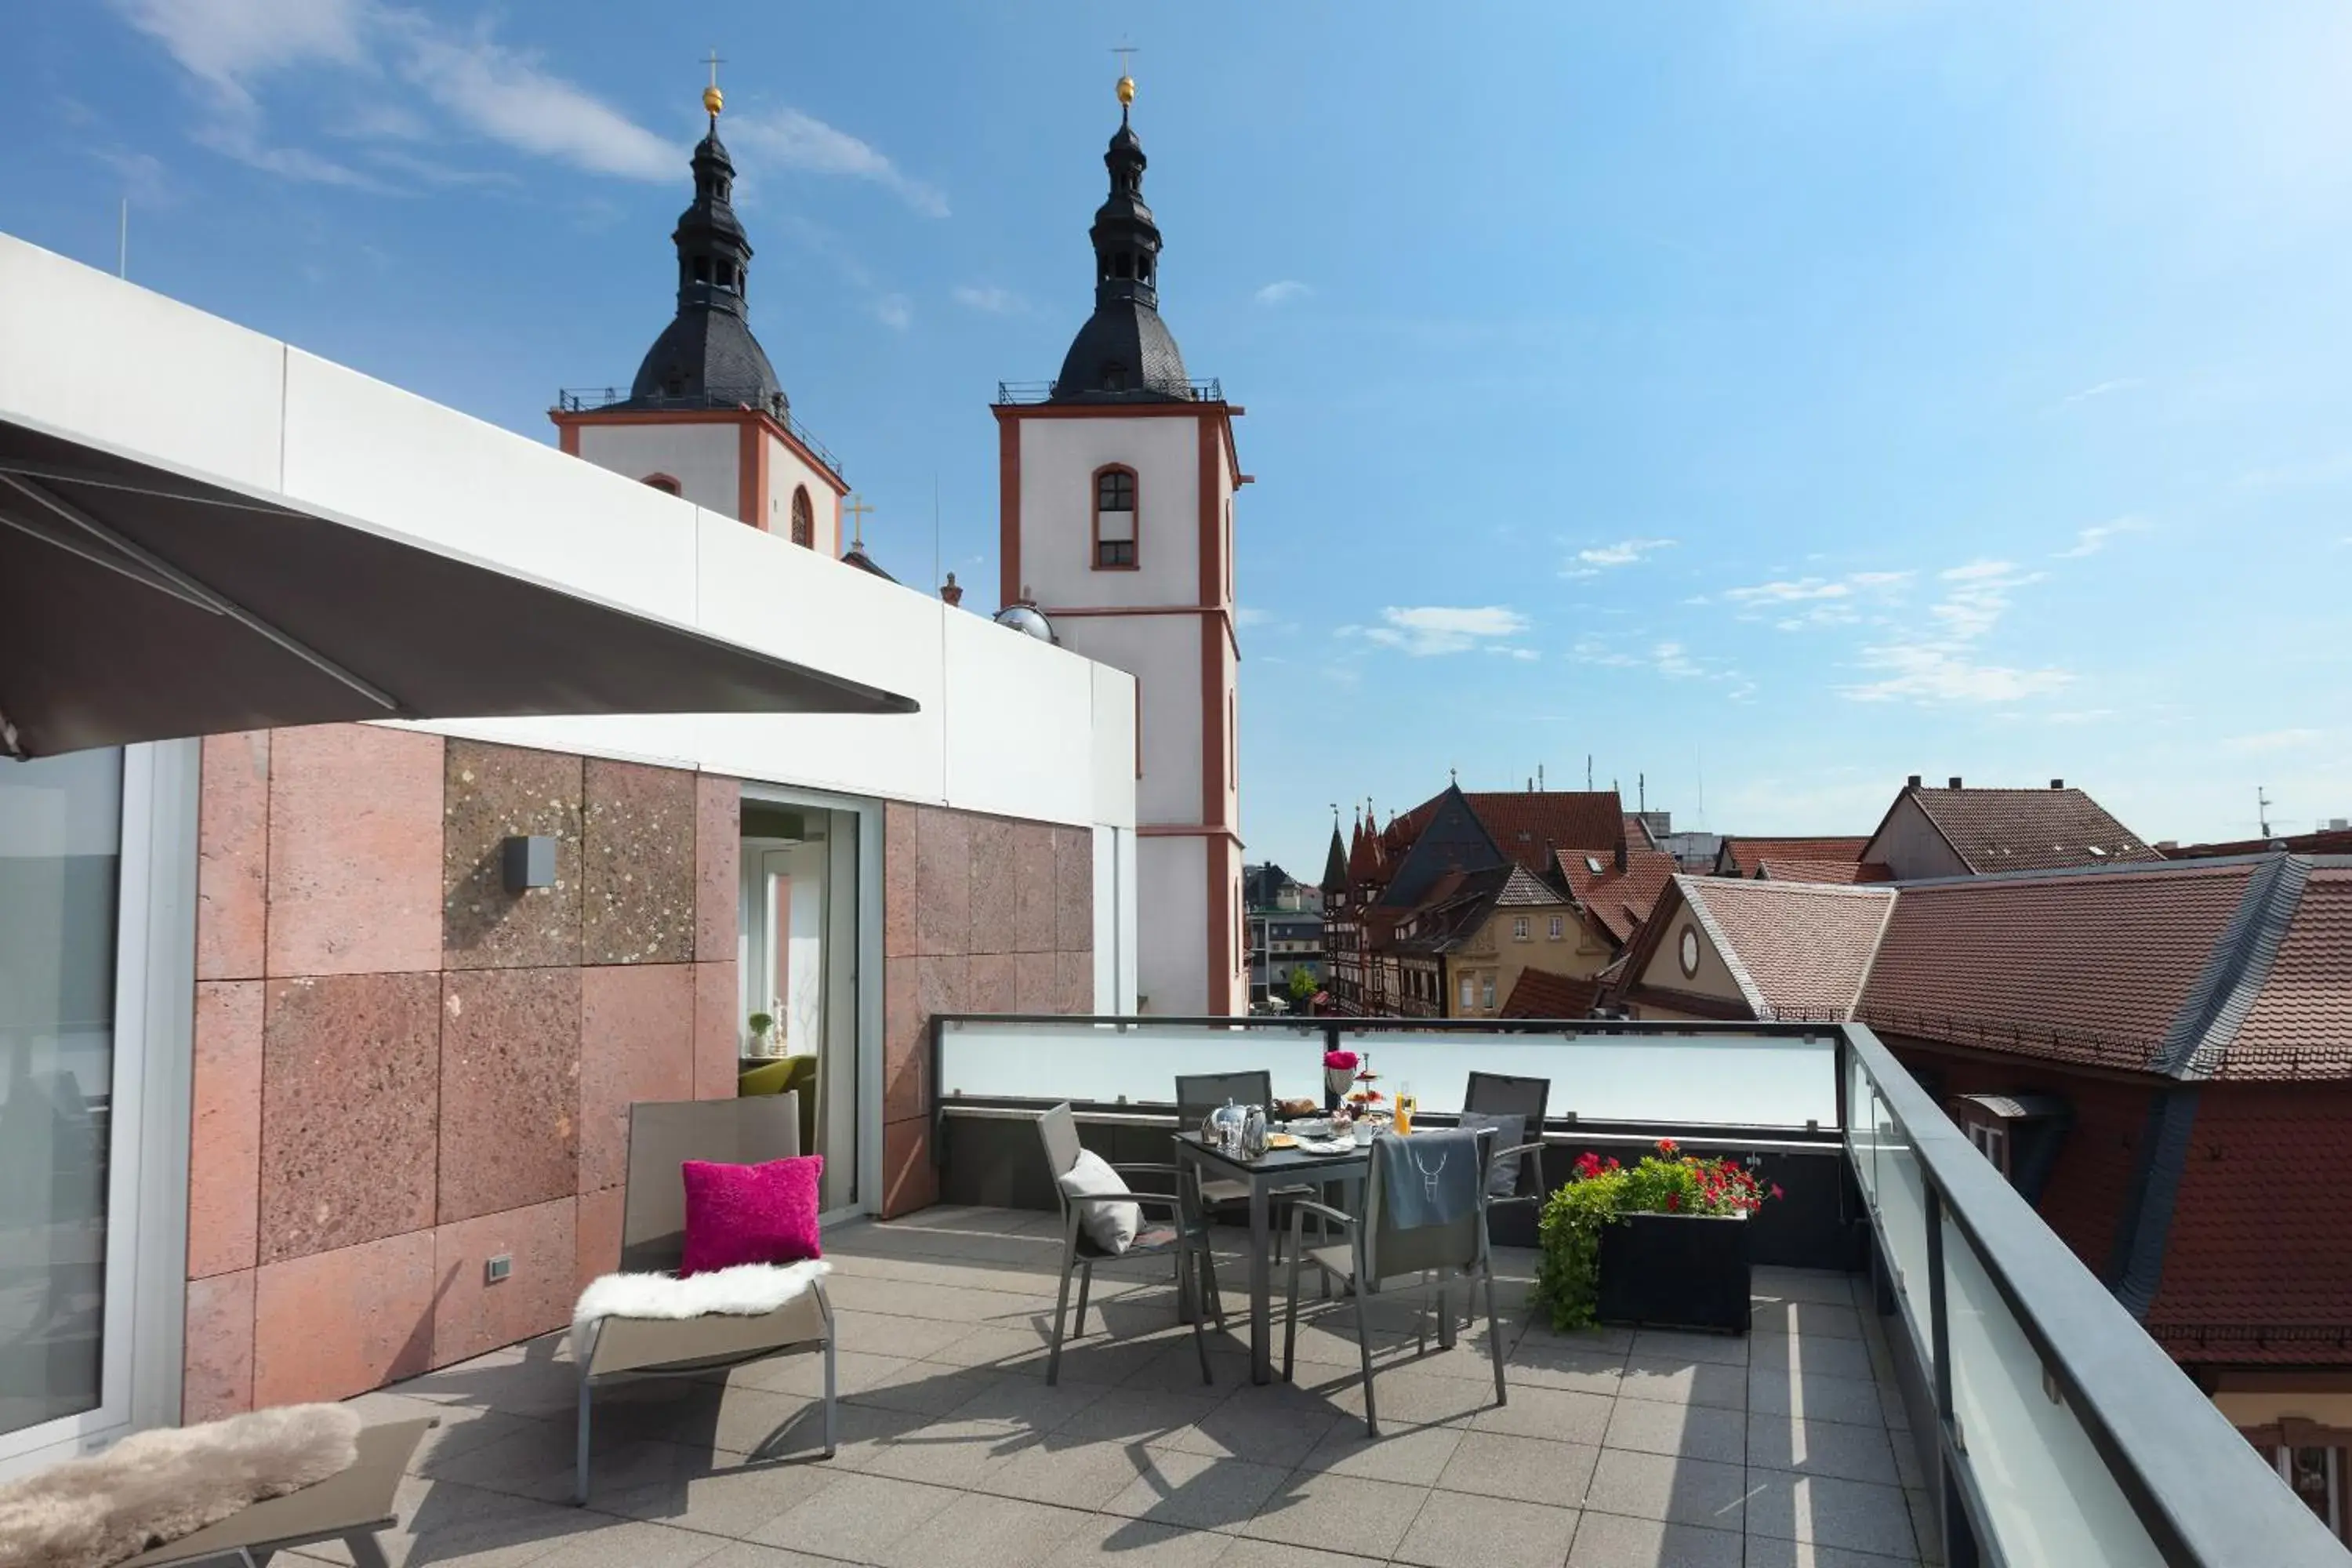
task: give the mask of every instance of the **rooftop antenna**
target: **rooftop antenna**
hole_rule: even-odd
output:
[[[2273,803],[2266,795],[2263,787],[2258,784],[2257,788],[2258,808],[2258,818],[2260,826],[2260,837],[2266,840],[2273,836],[2268,815]]]
[[[1586,763],[1586,793],[1591,793],[1593,789],[1593,770],[1591,754],[1588,753]]]
[[[1537,773],[1537,788],[1540,794],[1545,788],[1545,779],[1544,765],[1539,762]]]
[[[1646,813],[1646,773],[1639,773],[1637,776],[1637,810]]]

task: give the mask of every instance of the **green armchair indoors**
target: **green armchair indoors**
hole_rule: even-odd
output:
[[[793,1092],[798,1093],[801,1148],[805,1151],[816,1150],[817,1074],[818,1059],[814,1054],[788,1056],[739,1073],[738,1097],[764,1096]]]

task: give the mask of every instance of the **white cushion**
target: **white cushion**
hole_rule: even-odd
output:
[[[1139,1205],[1129,1204],[1087,1204],[1080,1206],[1080,1221],[1090,1239],[1104,1251],[1114,1255],[1124,1253],[1134,1242],[1141,1223]],[[1081,1149],[1073,1168],[1057,1179],[1062,1192],[1072,1198],[1128,1194],[1131,1191],[1117,1171],[1094,1152]]]

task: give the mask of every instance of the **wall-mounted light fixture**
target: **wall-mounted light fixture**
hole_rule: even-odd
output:
[[[503,879],[508,891],[520,893],[534,889],[554,887],[557,876],[556,838],[551,836],[510,836],[502,840]]]

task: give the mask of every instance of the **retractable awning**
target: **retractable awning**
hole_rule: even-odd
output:
[[[217,732],[334,721],[609,714],[787,712],[903,714],[919,710],[915,700],[280,501],[240,492],[13,422],[0,419],[0,755],[26,756]]]

